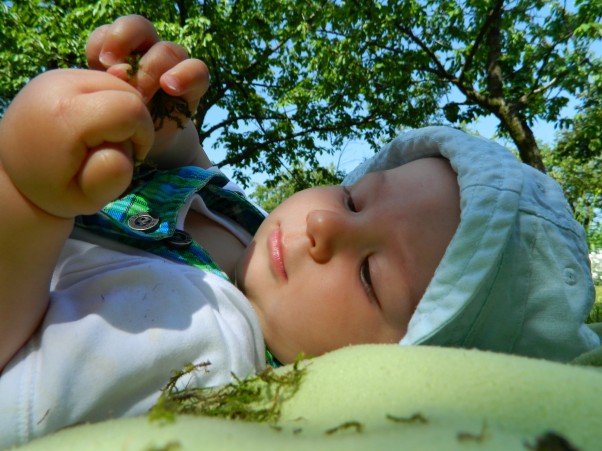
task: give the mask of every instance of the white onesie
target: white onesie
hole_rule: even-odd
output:
[[[65,245],[54,274],[48,311],[38,331],[7,365],[0,377],[0,448],[22,443],[73,424],[147,413],[174,371],[188,364],[207,362],[207,366],[179,382],[202,387],[219,385],[231,381],[231,373],[244,377],[265,367],[265,348],[258,320],[249,302],[233,284],[213,273],[167,259],[89,232],[77,229]],[[196,194],[179,217],[184,218],[189,208],[211,215]],[[213,216],[244,238],[245,232],[225,218]]]

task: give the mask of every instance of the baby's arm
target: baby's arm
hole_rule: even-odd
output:
[[[201,97],[209,87],[209,74],[206,65],[200,60],[188,57],[187,51],[173,42],[160,41],[154,26],[145,18],[135,15],[121,17],[111,24],[100,27],[91,34],[86,47],[86,54],[90,68],[105,71],[129,83],[139,91],[152,110],[152,99],[159,90],[186,102],[191,113],[196,111]],[[153,148],[149,154],[149,159],[164,168],[192,165],[208,168],[211,164],[199,142],[198,133],[192,121],[183,115],[178,115],[184,128],[179,128],[175,121],[166,119],[157,131]],[[131,60],[138,57],[136,72],[132,71]]]
[[[33,333],[40,322],[47,308],[49,283],[60,251],[71,230],[75,215],[96,212],[109,201],[121,194],[129,184],[133,170],[133,159],[143,159],[153,144],[154,127],[140,93],[130,85],[106,73],[82,70],[58,70],[48,72],[34,79],[21,91],[8,108],[0,124],[0,207],[2,214],[0,225],[0,370]]]
[[[141,160],[147,156],[163,167],[193,164],[203,167],[212,165],[198,142],[198,135],[191,121],[183,116],[184,128],[180,130],[175,122],[167,121],[157,133],[145,105],[160,88],[168,94],[185,99],[191,111],[195,110],[209,83],[207,67],[201,61],[189,58],[179,45],[159,41],[153,25],[141,16],[126,16],[92,33],[86,51],[90,67],[98,71],[63,70],[46,72],[29,83],[11,104],[0,124],[0,209],[2,213],[0,224],[0,371],[12,356],[32,334],[44,315],[48,302],[48,286],[60,251],[72,228],[74,215],[96,212],[109,201],[121,194],[130,182],[134,159]],[[129,64],[125,64],[133,53],[141,55],[138,72],[132,77],[128,72]]]

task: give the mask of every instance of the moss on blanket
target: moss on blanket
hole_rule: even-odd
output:
[[[175,374],[163,391],[156,404],[149,413],[149,420],[154,421],[173,421],[177,415],[185,414],[200,416],[218,417],[237,420],[275,424],[280,419],[282,404],[295,395],[299,388],[306,370],[300,363],[301,358],[292,365],[278,372],[271,367],[267,368],[255,377],[244,379],[235,378],[233,382],[220,387],[210,388],[187,387],[181,390],[177,390],[177,382],[182,376],[198,370],[197,366],[190,365]],[[201,370],[206,365],[202,363]]]
[[[126,449],[130,450],[171,449],[233,449],[260,450],[282,448],[303,450],[374,449],[596,449],[602,441],[602,431],[599,427],[602,405],[595,395],[602,381],[602,373],[589,368],[485,352],[442,348],[371,345],[342,349],[310,361],[298,391],[282,403],[280,418],[276,424],[252,423],[216,418],[179,415],[171,422],[152,422],[146,417],[117,420],[71,428],[32,442],[23,448],[29,450],[85,449]],[[283,367],[277,373],[290,371],[292,367]]]

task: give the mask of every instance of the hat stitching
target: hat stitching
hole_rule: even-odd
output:
[[[525,282],[526,291],[527,295],[517,299],[512,299],[515,313],[520,306],[521,310],[520,320],[513,318],[516,323],[513,332],[513,338],[507,349],[498,349],[498,351],[513,352],[516,348],[521,337],[521,333],[525,326],[527,301],[531,297],[533,265],[529,264],[527,273],[522,277]],[[475,335],[482,326],[488,322],[486,317],[482,317],[486,314],[486,308],[492,305],[490,295],[495,288],[500,271],[504,265],[499,264],[497,268],[496,273],[494,277],[480,309],[462,345],[469,344],[470,340],[474,339]],[[535,229],[539,227],[537,224],[531,224],[532,232],[528,237],[527,241],[529,252],[533,252],[537,242],[537,233]],[[501,256],[502,261],[506,255],[505,250]]]
[[[496,196],[496,205],[489,209],[484,225],[480,227],[480,235],[473,240],[471,246],[466,249],[471,251],[463,257],[464,265],[458,269],[453,265],[455,271],[451,274],[447,274],[442,281],[440,273],[449,271],[447,261],[449,257],[448,250],[453,248],[459,238],[465,234],[464,229],[469,225],[461,222],[445,253],[416,309],[408,328],[409,331],[415,323],[416,327],[422,323],[437,310],[441,310],[442,305],[438,300],[453,298],[453,290],[464,291],[458,288],[458,282],[465,278],[469,268],[473,269],[475,256],[483,245],[483,241],[489,238],[486,233],[490,231],[489,225],[494,218],[501,198]],[[451,312],[444,321],[438,323],[436,327],[431,327],[429,332],[416,340],[416,343],[422,343],[438,335],[440,331],[459,317],[472,303],[465,302],[458,308],[450,302],[445,307],[446,313]],[[475,197],[467,196],[465,210],[472,209]],[[472,328],[480,313],[476,313],[470,323]],[[435,288],[438,292],[442,287],[446,290],[436,294],[436,298],[431,293]],[[475,186],[470,186],[463,189],[471,189]],[[500,191],[510,191],[497,188]],[[441,269],[445,261],[445,268]],[[433,281],[437,284],[432,286]],[[412,324],[414,317],[416,321]]]

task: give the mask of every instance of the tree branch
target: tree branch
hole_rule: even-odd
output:
[[[248,147],[236,155],[226,158],[217,164],[218,168],[227,165],[232,165],[236,166],[252,157],[254,154],[258,153],[258,149],[265,148],[269,149],[272,145],[283,142],[292,140],[298,137],[319,132],[335,132],[343,127],[348,128],[368,124],[374,122],[375,118],[363,118],[362,120],[354,121],[343,124],[337,125],[317,127],[302,130],[296,133],[289,134],[284,136],[254,144],[252,148]]]
[[[431,61],[435,66],[437,75],[441,77],[450,81],[457,79],[451,74],[450,74],[440,61],[436,54],[432,50],[424,41],[415,35],[410,28],[400,23],[396,23],[396,28],[407,36],[417,45],[425,52]]]
[[[563,71],[563,73],[556,77],[544,86],[538,86],[543,76],[544,71],[547,67],[551,57],[557,47],[561,44],[566,43],[571,36],[573,36],[573,31],[570,31],[548,47],[547,51],[539,58],[535,59],[543,61],[539,66],[535,79],[530,91],[522,95],[519,100],[515,103],[516,107],[521,108],[525,107],[531,97],[545,91],[553,86],[558,81],[570,72],[569,70]],[[526,61],[515,73],[521,72],[526,67],[528,68],[534,64],[534,61]]]
[[[208,136],[214,132],[229,125],[231,125],[239,121],[254,120],[258,121],[281,120],[289,120],[288,116],[275,114],[262,116],[254,114],[249,114],[247,115],[236,116],[222,121],[216,124],[204,132],[203,131],[203,135]]]
[[[177,0],[176,3],[177,6],[179,11],[179,22],[180,26],[184,26],[188,17],[188,10],[186,5],[185,0]]]
[[[501,66],[499,62],[501,57],[501,23],[503,0],[499,0],[490,13],[490,21],[491,25],[486,35],[486,41],[488,49],[487,56],[486,77],[488,90],[491,96],[499,99],[503,98],[503,75]]]
[[[475,56],[486,35],[493,23],[495,19],[495,15],[492,13],[497,9],[502,9],[504,0],[499,0],[495,7],[490,11],[479,32],[469,52],[466,56],[465,61],[458,79],[458,83],[462,84],[464,81],[466,73],[472,64]]]
[[[251,78],[250,76],[256,68],[260,67],[268,60],[270,56],[277,52],[281,48],[297,33],[293,31],[274,46],[270,47],[271,46],[266,47],[263,52],[259,53],[252,63],[242,70],[241,69],[240,74],[245,74],[247,78]],[[214,105],[230,90],[236,87],[240,88],[241,84],[239,80],[231,79],[224,82],[220,82],[219,75],[216,75],[216,84],[220,87],[214,91],[214,95],[211,96],[211,100],[207,99],[206,105],[208,110]],[[316,15],[307,20],[311,21]]]

